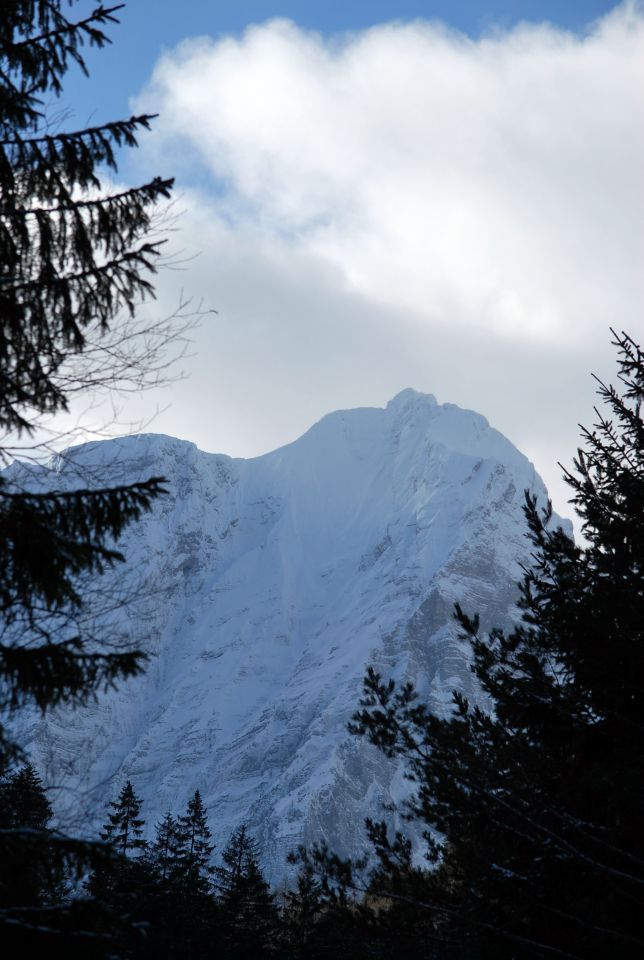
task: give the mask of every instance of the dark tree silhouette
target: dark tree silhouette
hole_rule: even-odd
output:
[[[211,842],[211,834],[207,821],[207,812],[203,804],[199,790],[197,789],[187,805],[186,813],[178,818],[177,829],[179,843],[176,870],[176,874],[185,893],[199,895],[207,894],[210,889],[210,875],[212,871],[210,864],[210,858],[214,848]]]
[[[0,780],[0,821],[3,827],[19,826],[40,830],[47,828],[53,814],[51,805],[47,797],[40,777],[31,763],[27,763],[14,773],[5,777]]]
[[[473,670],[493,709],[480,710],[455,693],[453,715],[445,720],[432,715],[408,685],[400,689],[370,671],[353,729],[392,756],[403,756],[417,789],[409,814],[426,825],[437,870],[413,889],[410,868],[400,873],[384,830],[375,826],[382,866],[377,887],[421,903],[436,928],[460,932],[462,956],[519,957],[636,958],[644,951],[641,917],[644,906],[644,833],[641,822],[644,775],[644,455],[644,354],[627,334],[614,335],[619,354],[619,389],[598,383],[604,409],[593,428],[583,430],[584,449],[579,450],[572,472],[566,471],[586,543],[579,546],[551,522],[550,504],[542,510],[527,493],[525,511],[535,556],[520,586],[521,623],[509,633],[496,629],[481,637],[477,619],[457,608],[457,617],[473,648]]]
[[[179,858],[181,850],[181,836],[176,818],[168,811],[162,820],[156,825],[154,841],[148,845],[146,858],[152,869],[156,872],[163,883],[170,883],[176,879],[179,871]]]
[[[221,946],[226,956],[238,958],[260,957],[269,954],[275,943],[277,926],[277,911],[267,883],[262,874],[259,866],[257,842],[247,833],[245,825],[241,825],[234,832],[222,855],[222,864],[214,869],[215,883],[220,909],[220,930]]]
[[[86,45],[100,47],[109,42],[103,28],[115,22],[119,7],[96,6],[88,15],[75,20],[66,15],[76,0],[5,0],[0,11],[0,432],[0,462],[20,443],[37,443],[43,419],[68,411],[76,394],[104,387],[138,387],[155,382],[165,368],[173,337],[181,334],[181,325],[140,319],[135,308],[153,293],[151,279],[160,255],[160,240],[152,235],[157,204],[169,196],[172,181],[157,177],[142,186],[114,190],[105,179],[105,171],[115,171],[117,150],[136,145],[136,134],[149,126],[151,117],[143,115],[92,127],[63,129],[65,120],[48,115],[45,102],[61,93],[64,75],[72,62],[84,69],[83,50]],[[143,514],[163,490],[162,479],[153,477],[127,486],[105,487],[95,480],[77,490],[42,492],[0,478],[0,769],[8,768],[22,753],[11,735],[14,712],[30,704],[44,711],[58,703],[83,704],[99,690],[142,671],[144,652],[110,643],[110,637],[88,635],[83,621],[84,597],[81,579],[92,580],[123,559],[116,544],[124,528]],[[87,957],[108,947],[83,927],[81,901],[39,915],[16,900],[0,909],[5,948],[40,947],[58,932],[61,949]],[[41,828],[8,827],[0,832],[0,859],[8,868],[55,847],[81,871],[105,857],[100,846],[43,832]]]
[[[6,909],[17,902],[35,908],[45,902],[59,902],[64,893],[66,874],[64,857],[60,857],[47,841],[50,834],[50,823],[53,813],[41,779],[32,764],[28,763],[15,772],[0,779],[0,831],[37,836],[41,842],[29,852],[33,855],[21,858],[20,862],[0,860],[0,905]]]
[[[145,822],[140,816],[141,806],[141,800],[136,795],[129,779],[122,789],[118,799],[110,804],[114,812],[108,815],[108,819],[101,834],[101,839],[110,844],[121,857],[132,856],[146,849],[146,843],[143,837],[143,829]]]

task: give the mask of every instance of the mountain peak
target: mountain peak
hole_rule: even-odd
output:
[[[393,397],[387,404],[387,409],[396,410],[410,407],[411,406],[419,406],[423,405],[429,408],[437,407],[438,403],[434,395],[423,393],[411,388],[405,388]]]
[[[95,824],[103,821],[105,797],[129,778],[144,801],[149,825],[167,809],[180,810],[198,787],[210,812],[219,848],[242,821],[260,844],[265,871],[276,884],[285,877],[287,853],[305,841],[325,840],[343,856],[359,855],[364,841],[361,824],[366,815],[383,815],[405,795],[401,769],[346,733],[368,664],[400,680],[412,680],[434,711],[449,711],[453,688],[476,700],[468,659],[452,613],[455,600],[481,615],[482,628],[513,623],[521,566],[531,558],[522,509],[525,488],[546,502],[547,493],[529,461],[480,415],[406,388],[384,408],[364,408],[331,413],[290,445],[247,461],[203,452],[190,443],[152,434],[87,445],[60,459],[58,472],[41,469],[44,483],[76,486],[78,476],[103,484],[127,482],[152,474],[167,476],[168,492],[141,521],[126,530],[120,543],[128,565],[106,573],[99,597],[137,596],[130,606],[99,605],[95,626],[142,648],[150,657],[147,671],[73,714],[63,707],[46,715],[23,713],[20,737],[36,763],[51,770],[58,785],[57,811],[63,822],[74,823],[82,796]]]

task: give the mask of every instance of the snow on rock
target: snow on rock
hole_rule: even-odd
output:
[[[369,663],[386,676],[413,680],[438,711],[448,711],[453,687],[474,695],[467,655],[452,616],[454,601],[481,615],[483,625],[506,624],[513,616],[520,562],[530,556],[521,506],[526,488],[548,499],[531,463],[480,415],[407,389],[382,408],[355,409],[328,414],[295,443],[247,461],[201,452],[195,445],[155,433],[87,444],[70,450],[46,468],[13,468],[8,475],[34,478],[52,487],[126,482],[164,475],[169,492],[141,522],[131,527],[120,544],[129,560],[106,593],[139,592],[134,604],[110,616],[112,635],[140,644],[151,656],[145,675],[99,697],[98,702],[80,711],[58,710],[45,718],[23,718],[22,736],[46,778],[57,785],[56,804],[62,823],[95,827],[127,777],[144,800],[149,829],[170,808],[179,812],[197,787],[203,794],[219,849],[242,820],[261,844],[267,873],[277,883],[286,873],[285,855],[299,844],[324,839],[341,854],[358,853],[364,841],[363,817],[377,816],[408,789],[398,767],[346,731]]]

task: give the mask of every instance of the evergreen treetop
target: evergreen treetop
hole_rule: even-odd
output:
[[[160,822],[156,825],[154,841],[147,846],[147,860],[152,868],[158,875],[162,882],[169,882],[176,878],[179,868],[179,860],[181,852],[181,833],[176,819],[169,810]]]
[[[31,763],[27,763],[19,769],[0,778],[0,831],[8,840],[5,851],[10,855],[0,858],[0,918],[14,910],[26,907],[31,910],[45,903],[58,905],[64,891],[67,872],[65,850],[57,848],[55,832],[50,829],[53,812],[40,777]],[[22,854],[20,858],[12,856],[17,846]]]
[[[214,847],[211,841],[211,833],[207,821],[207,811],[203,804],[198,788],[187,804],[186,813],[177,819],[177,831],[179,840],[178,855],[178,872],[186,889],[204,893],[210,889],[209,877],[212,872],[210,858]]]
[[[220,895],[224,897],[231,891],[235,890],[245,879],[251,866],[257,863],[258,850],[256,842],[248,833],[245,824],[241,824],[233,833],[221,856],[223,863],[214,870],[216,885]]]
[[[45,792],[43,782],[32,764],[28,762],[14,773],[0,780],[0,824],[2,828],[15,827],[25,827],[37,830],[46,830],[53,816],[53,810]]]
[[[260,869],[257,843],[247,832],[246,826],[242,824],[234,831],[228,844],[222,853],[222,864],[216,867],[214,871],[217,896],[220,909],[221,939],[227,956],[236,958],[259,957],[270,951],[275,939],[278,917],[273,897]]]
[[[109,844],[123,857],[130,856],[135,852],[145,849],[146,843],[143,837],[143,829],[145,822],[140,816],[141,806],[141,800],[136,795],[129,779],[120,792],[119,799],[110,803],[114,813],[108,814],[108,819],[101,834],[101,839]]]

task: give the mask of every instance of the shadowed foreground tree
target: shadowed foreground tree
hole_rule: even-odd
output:
[[[271,955],[276,946],[278,917],[273,897],[260,869],[257,844],[242,824],[233,834],[222,855],[222,864],[214,870],[220,919],[219,936],[222,955],[231,958],[253,958]]]
[[[153,291],[151,280],[161,250],[151,233],[157,203],[170,195],[172,180],[157,178],[139,187],[114,189],[105,174],[116,169],[116,150],[135,145],[137,132],[148,127],[151,117],[140,116],[88,128],[66,130],[46,112],[46,101],[60,94],[66,69],[75,62],[84,70],[83,45],[101,47],[108,41],[103,28],[116,21],[117,7],[97,6],[75,20],[65,15],[77,0],[4,0],[0,14],[0,432],[0,460],[20,441],[37,443],[43,419],[67,412],[76,394],[103,387],[140,388],[162,376],[175,337],[181,338],[183,320],[157,323],[139,319],[136,309]],[[141,672],[145,654],[84,632],[82,577],[94,580],[123,558],[116,544],[124,528],[143,514],[163,489],[161,478],[151,477],[127,486],[100,488],[100,480],[75,491],[43,492],[20,488],[0,478],[0,769],[7,769],[21,754],[11,735],[12,714],[30,704],[43,711],[58,704],[80,705],[118,680]],[[38,905],[21,903],[17,895],[0,906],[0,938],[5,949],[35,948],[57,936],[67,956],[101,953],[106,945],[85,928],[89,906],[79,901],[56,908],[43,897]],[[0,858],[7,867],[38,856],[42,846],[80,872],[106,855],[100,846],[44,832],[41,828],[10,826],[0,829]]]
[[[584,446],[567,476],[587,544],[577,546],[560,528],[552,529],[550,505],[543,511],[527,493],[525,511],[534,554],[520,586],[521,623],[509,633],[499,629],[481,637],[478,620],[457,608],[457,617],[473,649],[473,670],[493,709],[485,712],[455,693],[453,715],[445,720],[431,714],[409,685],[399,688],[370,671],[353,729],[391,756],[403,757],[416,789],[408,814],[425,825],[435,869],[421,872],[400,860],[403,839],[389,840],[382,825],[370,825],[381,865],[372,878],[372,889],[392,898],[397,910],[403,904],[434,930],[436,956],[450,956],[447,941],[459,940],[457,956],[483,958],[563,957],[596,960],[610,956],[639,959],[644,953],[644,831],[641,826],[644,797],[644,499],[644,354],[633,340],[624,334],[614,337],[619,353],[619,389],[598,382],[604,408],[592,430],[583,429]]]
[[[179,856],[181,849],[181,838],[177,821],[173,814],[168,810],[162,820],[157,823],[155,830],[155,840],[147,846],[146,859],[151,869],[157,872],[162,882],[170,884],[175,881],[178,871]]]
[[[127,781],[120,794],[118,800],[110,804],[114,812],[109,814],[107,822],[101,835],[101,839],[113,846],[116,851],[121,857],[132,856],[133,852],[140,852],[146,849],[146,843],[143,837],[143,829],[145,822],[140,815],[141,811],[141,800],[135,794],[131,781]]]
[[[211,872],[210,859],[214,847],[211,842],[211,833],[207,823],[207,811],[203,804],[199,790],[196,790],[193,796],[188,802],[185,814],[178,818],[177,827],[179,842],[176,873],[185,896],[190,897],[205,896],[210,890],[210,876]]]
[[[43,841],[34,856],[22,858],[19,862],[0,860],[0,905],[5,908],[18,898],[21,903],[35,907],[45,899],[51,902],[60,902],[65,890],[65,876],[64,865],[52,852],[47,842],[53,811],[45,792],[42,781],[32,765],[28,763],[12,774],[0,779],[0,830],[13,831],[35,831]]]

